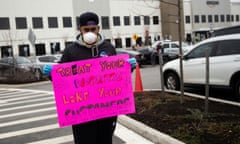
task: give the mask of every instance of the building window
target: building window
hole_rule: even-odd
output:
[[[185,23],[189,24],[191,22],[190,17],[191,16],[185,16]]]
[[[113,19],[113,25],[116,26],[120,26],[120,17],[118,16],[114,16]]]
[[[215,22],[219,22],[219,16],[218,15],[214,15],[214,20]]]
[[[2,30],[6,29],[10,29],[10,27],[9,18],[5,17],[1,17],[0,20],[0,29]]]
[[[236,21],[239,22],[239,15],[236,15]]]
[[[230,22],[231,20],[231,19],[230,15],[227,15],[227,22]]]
[[[78,29],[80,25],[80,17],[78,16],[76,17],[76,21],[77,29]]]
[[[130,25],[130,17],[128,16],[124,16],[124,25]]]
[[[37,29],[38,28],[43,28],[43,21],[41,17],[33,17],[32,20],[33,28]]]
[[[121,38],[117,38],[116,40],[115,38],[115,47],[118,48],[122,48],[122,39]]]
[[[221,22],[225,22],[225,17],[226,16],[222,15],[219,17],[221,18]]]
[[[148,16],[144,16],[144,25],[150,25],[150,17]]]
[[[213,22],[212,17],[212,15],[208,15],[208,22],[211,23]]]
[[[60,53],[60,43],[58,42],[51,42],[50,45],[51,50],[51,54],[55,54]]]
[[[134,24],[137,25],[141,25],[140,16],[134,16]]]
[[[131,47],[131,38],[125,38],[126,46],[127,47]]]
[[[65,44],[65,48],[69,47],[70,46],[75,42],[72,41],[66,41]]]
[[[30,56],[30,50],[29,45],[21,45],[17,46],[19,47],[19,56]]]
[[[199,15],[195,15],[194,17],[194,21],[195,23],[199,23]]]
[[[1,52],[1,56],[2,58],[6,57],[13,56],[12,46],[8,45],[6,46],[0,46]]]
[[[48,17],[48,27],[51,28],[58,28],[58,24],[57,17]]]
[[[72,18],[70,17],[63,17],[63,27],[72,27]]]
[[[16,24],[16,29],[26,29],[27,27],[27,22],[25,17],[17,17],[15,18]]]
[[[159,17],[157,16],[153,16],[153,23],[154,25],[158,25],[159,23]]]
[[[46,45],[42,43],[40,44],[35,44],[35,48],[36,56],[41,55],[45,55],[46,53],[45,46]]]
[[[201,15],[201,19],[202,23],[206,23],[206,15]]]
[[[105,16],[102,16],[101,18],[102,24],[102,29],[110,29],[109,21],[109,17]]]
[[[231,21],[234,22],[234,15],[231,15]]]

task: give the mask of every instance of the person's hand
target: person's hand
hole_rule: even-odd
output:
[[[127,63],[128,61],[131,65],[132,70],[133,69],[136,68],[137,63],[136,58],[131,58],[127,59]]]
[[[43,74],[49,76],[52,70],[52,65],[47,64],[43,66]]]

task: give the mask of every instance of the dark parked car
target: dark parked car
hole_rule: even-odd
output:
[[[144,47],[142,48],[141,48],[137,50],[141,55],[143,60],[142,64],[147,64],[145,65],[149,64],[153,64],[153,65],[158,63],[159,61],[158,62],[158,57],[157,53],[153,53],[155,54],[153,58],[152,56],[153,52],[153,49],[152,48]]]
[[[25,57],[17,56],[15,57],[7,57],[0,59],[0,81],[2,82],[15,83],[20,82],[31,81],[40,80],[42,76],[42,74],[39,66],[33,63],[32,61]]]
[[[141,68],[141,66],[144,62],[144,60],[141,53],[137,51],[129,50],[121,48],[117,48],[117,50],[116,48],[117,54],[129,54],[130,58],[134,57],[139,65]]]

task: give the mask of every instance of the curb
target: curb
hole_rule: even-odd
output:
[[[166,134],[162,133],[161,132],[146,125],[140,122],[128,117],[129,116],[122,115],[120,116],[118,116],[118,122],[122,125],[128,128],[138,134],[147,139],[151,141],[155,144],[186,144]]]

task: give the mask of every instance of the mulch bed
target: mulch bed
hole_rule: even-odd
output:
[[[188,144],[240,144],[240,107],[222,103],[214,102],[210,101],[209,106],[208,115],[205,114],[205,100],[189,97],[183,97],[183,104],[180,103],[180,96],[175,94],[166,93],[165,97],[161,96],[161,91],[149,91],[147,92],[135,93],[135,97],[136,113],[128,115],[132,118],[160,131],[178,139]]]

